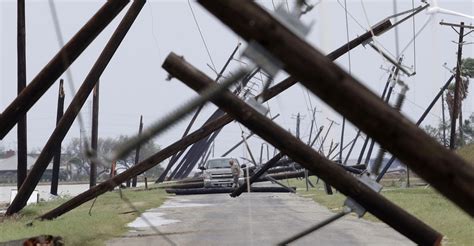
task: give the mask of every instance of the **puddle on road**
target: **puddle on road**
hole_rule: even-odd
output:
[[[169,224],[181,222],[180,220],[171,219],[167,219],[163,217],[166,214],[158,211],[163,208],[179,208],[198,207],[211,206],[211,204],[199,203],[193,203],[186,199],[174,199],[167,201],[165,201],[163,205],[158,208],[151,209],[143,213],[142,216],[137,218],[126,226],[132,229],[141,229],[145,228],[156,227]]]
[[[154,227],[175,223],[180,222],[180,220],[168,219],[164,218],[164,213],[162,213],[151,210],[144,213],[126,226],[137,229],[144,228],[148,228],[154,226]]]

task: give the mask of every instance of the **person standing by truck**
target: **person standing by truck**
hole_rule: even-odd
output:
[[[233,183],[232,187],[235,188],[236,188],[240,185],[239,184],[240,169],[237,163],[235,163],[232,159],[229,162],[229,166],[230,164],[231,168],[233,179]]]

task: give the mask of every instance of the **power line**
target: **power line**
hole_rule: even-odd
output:
[[[196,17],[190,2],[190,0],[187,1],[187,2],[193,17],[194,21],[196,25],[201,38],[207,53],[207,54],[214,69],[215,70],[217,70],[212,58],[208,47],[202,32]]]

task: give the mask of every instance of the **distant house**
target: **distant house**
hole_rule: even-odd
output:
[[[12,150],[8,150],[0,155],[0,183],[17,183],[17,174],[18,156],[16,152]],[[42,177],[42,181],[47,181],[51,180],[52,172],[52,163],[50,163]],[[37,160],[37,155],[27,155],[27,166],[28,172]]]

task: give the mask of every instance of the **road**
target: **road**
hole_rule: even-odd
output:
[[[280,193],[253,193],[244,194],[237,198],[231,198],[226,194],[179,196],[171,196],[161,207],[147,211],[143,215],[149,222],[144,221],[140,218],[129,224],[130,231],[122,237],[108,241],[107,245],[119,246],[124,245],[273,245],[307,228],[332,215],[331,211],[308,198],[304,198],[294,194]],[[406,238],[383,223],[368,222],[351,215],[349,215],[324,228],[296,241],[291,245],[414,245]],[[150,228],[149,223],[153,224],[156,230]]]

